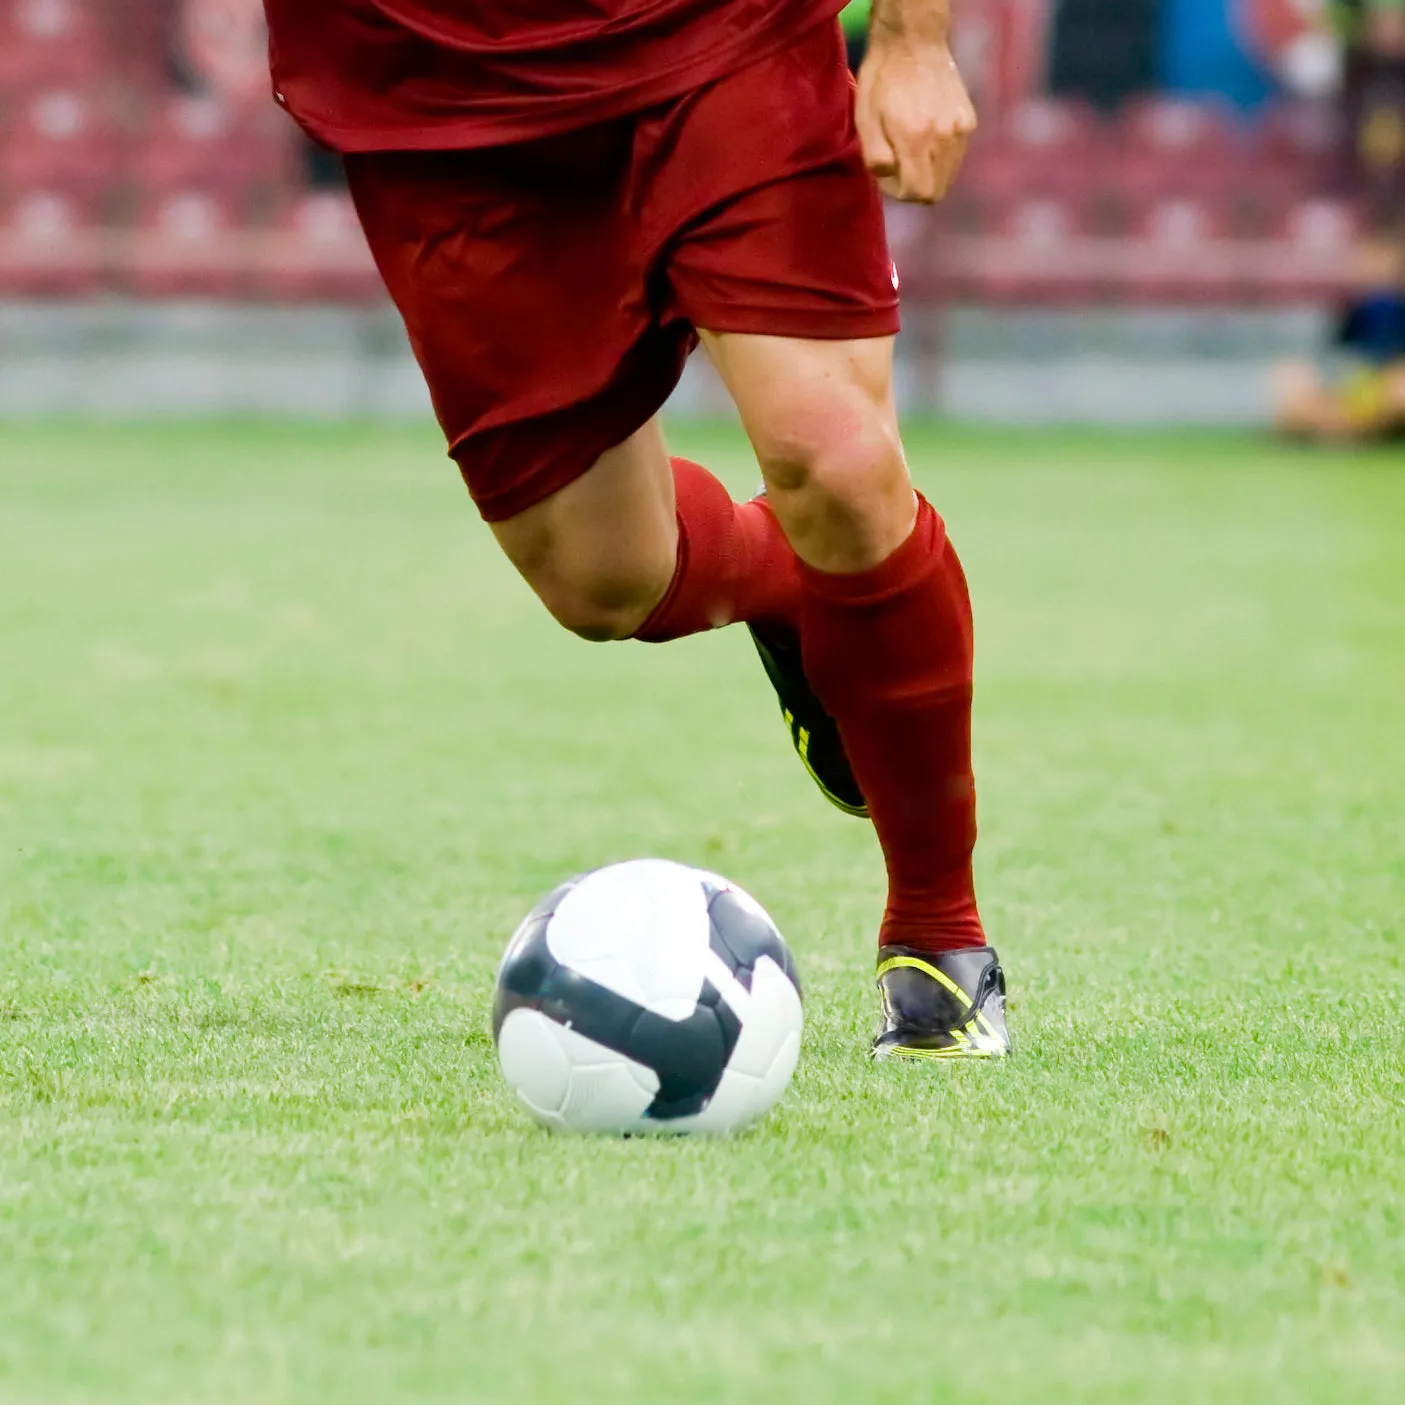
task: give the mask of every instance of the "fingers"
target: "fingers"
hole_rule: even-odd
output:
[[[899,108],[888,112],[879,124],[887,151],[891,153],[892,163],[880,170],[870,165],[877,175],[889,177],[895,189],[888,192],[904,200],[931,204],[945,195],[961,166],[974,123],[974,114],[961,111],[938,117],[917,107],[910,109]]]
[[[934,160],[936,147],[930,133],[924,130],[922,124],[908,120],[903,114],[890,112],[884,124],[884,131],[895,154],[896,162],[895,174],[898,199],[928,203],[934,199],[935,181]]]
[[[879,178],[880,184],[896,176],[898,169],[897,157],[885,133],[872,96],[872,89],[864,84],[861,78],[855,109],[855,118],[865,162],[869,171]]]
[[[947,193],[961,166],[969,139],[966,132],[940,132],[931,128],[916,130],[888,127],[886,132],[896,159],[896,168],[883,173],[890,176],[894,189],[889,192],[904,200],[926,203],[938,201]]]
[[[943,198],[956,178],[964,159],[969,139],[969,133],[957,133],[942,142],[939,147],[935,168],[936,200]]]

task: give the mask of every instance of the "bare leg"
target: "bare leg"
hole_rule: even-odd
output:
[[[678,541],[672,473],[657,418],[606,454],[584,475],[543,502],[491,528],[505,553],[559,623],[582,637],[601,641],[631,638],[665,595],[675,570]]]

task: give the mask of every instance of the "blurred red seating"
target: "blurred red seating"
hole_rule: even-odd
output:
[[[23,107],[0,151],[0,185],[12,190],[64,187],[83,200],[97,200],[112,189],[119,176],[117,157],[121,144],[115,131],[103,121],[99,107],[82,93],[72,89],[54,89],[32,95]]]
[[[1227,206],[1204,200],[1176,197],[1149,206],[1142,211],[1123,250],[1122,293],[1134,302],[1193,304],[1232,302],[1242,291],[1242,245],[1233,238],[1233,221]]]
[[[1078,200],[1049,196],[1033,196],[1013,201],[1002,214],[995,236],[968,242],[968,267],[961,270],[961,281],[976,298],[999,304],[1029,304],[1092,301],[1099,292],[1100,278],[1092,253],[1096,242],[1090,238],[1093,226],[1090,210]]]
[[[176,191],[153,199],[146,208],[133,240],[126,274],[131,291],[150,297],[196,296],[231,297],[246,287],[246,248],[248,240],[235,202],[206,190]]]
[[[277,225],[257,280],[257,291],[276,300],[303,301],[326,299],[342,301],[370,301],[382,295],[378,274],[349,196],[342,192],[310,192],[292,204]]]
[[[1130,233],[1144,228],[1149,213],[1168,203],[1183,201],[1211,206],[1225,213],[1235,208],[1240,195],[1251,184],[1253,173],[1246,165],[1241,152],[1236,150],[1220,160],[1196,159],[1174,159],[1131,151],[1118,152],[1106,167],[1098,195],[1109,233]]]
[[[174,94],[162,105],[135,155],[134,173],[140,186],[152,197],[181,190],[201,189],[242,199],[259,187],[284,187],[292,176],[291,125],[276,111],[245,114],[213,97]]]
[[[1242,148],[1242,134],[1232,115],[1218,102],[1159,97],[1132,100],[1124,106],[1114,125],[1118,145],[1122,151],[1149,157],[1190,161],[1222,162]]]
[[[1079,102],[1046,98],[1030,99],[1012,108],[998,125],[979,131],[953,194],[955,205],[964,212],[960,222],[967,227],[993,226],[1014,200],[1033,195],[1081,200],[1095,184],[1105,147],[1103,131],[1095,112]]]
[[[1095,158],[1105,143],[1104,127],[1095,110],[1081,101],[1046,97],[1028,98],[1008,110],[997,127],[995,135],[1003,148],[1024,153],[1051,162],[1072,162]]]
[[[70,192],[45,189],[25,192],[11,199],[0,213],[0,291],[19,296],[50,295],[77,296],[96,291],[104,279],[104,237],[97,225],[92,209]]]
[[[1243,177],[1230,196],[1239,230],[1247,236],[1257,238],[1273,238],[1280,231],[1285,214],[1304,200],[1314,198],[1313,182],[1304,179],[1301,173],[1256,161],[1245,169]]]
[[[1138,227],[1147,211],[1172,198],[1219,202],[1243,182],[1246,149],[1232,120],[1217,104],[1158,98],[1132,102],[1095,138],[1086,158],[1080,187],[1095,199],[1100,227],[1109,234]]]
[[[1300,249],[1331,253],[1349,253],[1360,232],[1361,224],[1358,212],[1347,202],[1324,198],[1310,198],[1299,202],[1285,213],[1279,231],[1282,236]]]
[[[997,234],[1008,225],[1009,210],[1030,199],[1064,201],[1084,209],[1096,190],[1101,168],[1091,162],[1057,163],[1031,153],[1004,149],[991,144],[964,166],[953,189],[938,208],[945,222],[957,232],[969,234]]]
[[[1256,124],[1250,136],[1251,160],[1237,194],[1246,227],[1258,236],[1272,237],[1280,233],[1287,214],[1304,202],[1326,197],[1339,182],[1341,126],[1338,113],[1320,104],[1284,103],[1269,109]]]
[[[128,82],[150,95],[160,94],[170,81],[170,54],[172,46],[172,18],[178,7],[172,0],[121,0],[120,7],[120,24],[107,23],[105,36],[108,62]],[[112,0],[97,0],[100,6],[111,11],[119,8]]]
[[[995,229],[1003,212],[1030,189],[1030,173],[1023,157],[1002,148],[993,140],[978,139],[968,155],[951,189],[939,207],[943,218],[956,230],[966,233],[980,233]]]
[[[949,296],[947,256],[952,244],[952,224],[945,201],[930,207],[892,201],[885,205],[885,214],[889,249],[900,278],[902,295],[916,303],[938,302]]]
[[[1284,169],[1309,181],[1325,179],[1330,173],[1339,153],[1342,134],[1340,113],[1332,106],[1318,103],[1286,102],[1272,106],[1261,115],[1250,132],[1250,147],[1256,161],[1262,165]],[[1302,193],[1309,195],[1317,193],[1309,189]]]
[[[77,0],[0,0],[0,89],[21,93],[57,85],[90,87],[108,67],[94,11]]]
[[[1255,287],[1260,296],[1274,301],[1305,302],[1336,298],[1352,281],[1355,250],[1361,227],[1358,212],[1348,203],[1331,199],[1305,199],[1283,210],[1272,239],[1265,242]]]

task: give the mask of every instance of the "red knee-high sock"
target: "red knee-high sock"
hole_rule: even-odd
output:
[[[972,622],[966,580],[939,515],[922,499],[911,538],[877,568],[857,574],[826,574],[802,565],[801,639],[806,673],[818,697],[837,722],[857,780],[870,810],[886,860],[890,892],[879,941],[933,951],[985,944],[972,881],[972,854],[976,835],[974,786],[971,768]]]
[[[769,506],[763,500],[736,504],[726,489],[709,471],[685,459],[672,459],[679,533],[677,569],[666,595],[634,637],[647,642],[663,642],[741,621],[773,621],[797,627],[800,595],[798,563]]]

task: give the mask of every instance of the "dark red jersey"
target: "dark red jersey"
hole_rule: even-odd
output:
[[[644,109],[721,77],[733,69],[786,47],[842,7],[843,0],[266,0],[274,83],[279,99],[314,137],[341,151],[486,147],[550,135]]]

